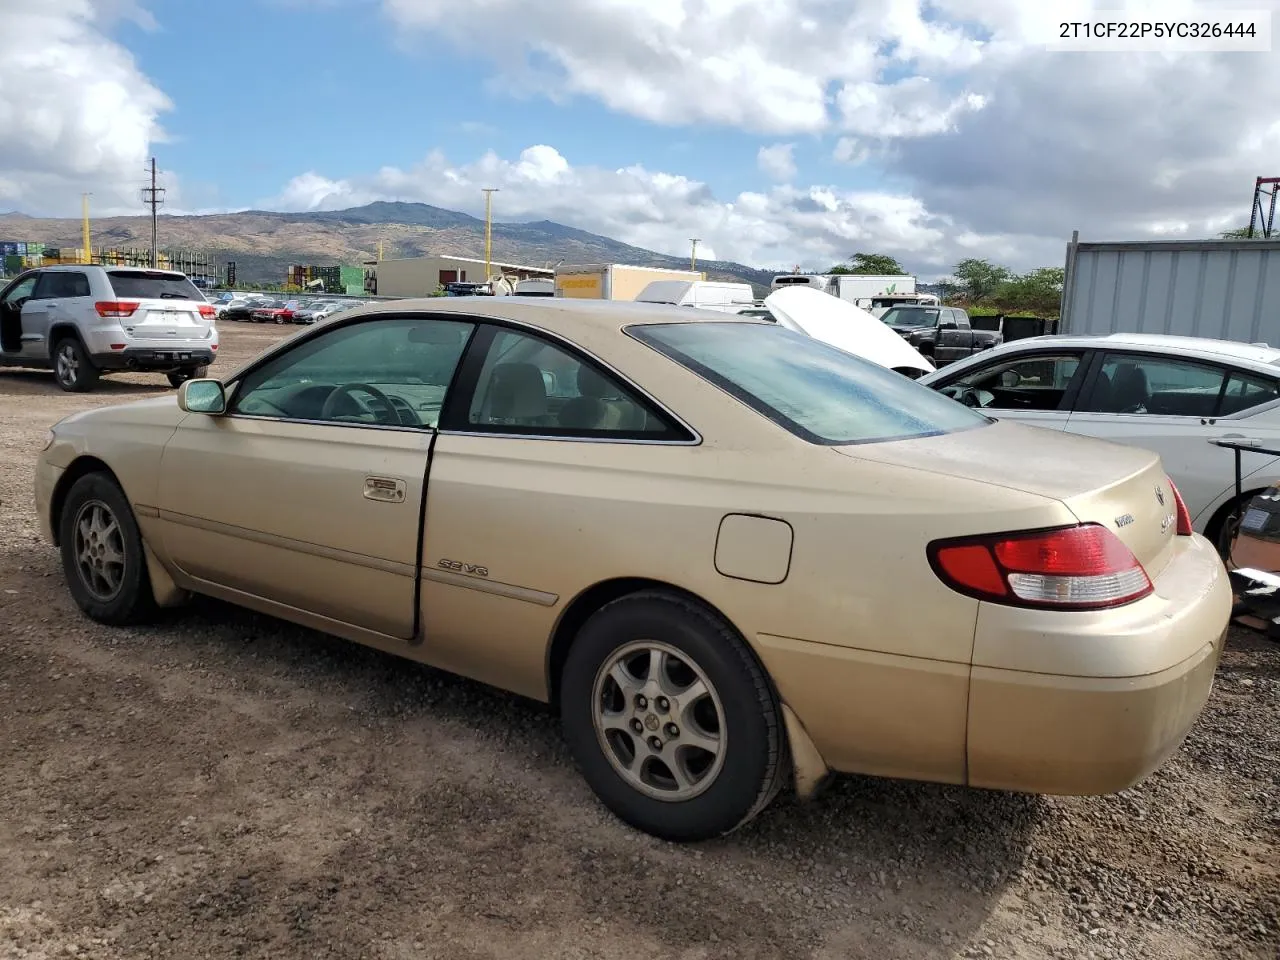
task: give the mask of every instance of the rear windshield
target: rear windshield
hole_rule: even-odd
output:
[[[161,272],[127,271],[106,271],[116,297],[128,299],[170,299],[204,301],[204,297],[191,281],[184,276]]]
[[[940,435],[992,423],[989,418],[895,372],[788,329],[757,323],[710,322],[629,326],[628,333],[717,386],[807,442],[830,445],[864,443]]]

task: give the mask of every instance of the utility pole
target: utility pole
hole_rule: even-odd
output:
[[[485,282],[489,282],[492,272],[491,260],[492,246],[492,193],[499,192],[499,188],[482,188],[486,198],[485,217],[485,249],[486,271]]]
[[[697,247],[700,241],[700,238],[691,238],[692,249],[691,254],[691,271],[696,271],[697,251]]]
[[[158,208],[163,202],[164,188],[158,187],[156,161],[154,157],[150,160],[150,186],[143,189],[143,198],[145,203],[150,206],[152,227],[150,258],[150,264],[153,269],[158,267]]]

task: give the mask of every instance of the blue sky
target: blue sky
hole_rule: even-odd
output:
[[[332,209],[383,199],[421,201],[478,215],[484,186],[499,186],[494,215],[499,220],[551,219],[663,252],[684,254],[690,236],[702,237],[704,255],[769,267],[825,267],[858,251],[890,253],[924,276],[943,273],[964,256],[983,256],[1022,270],[1059,262],[1072,229],[1088,239],[1210,236],[1245,219],[1253,177],[1279,174],[1280,126],[1256,106],[1280,95],[1280,65],[1274,52],[1070,52],[1046,47],[1045,16],[1089,16],[1093,0],[701,0],[253,0],[223,0],[215,7],[186,0],[0,0],[0,114],[11,120],[0,146],[0,207],[41,215],[75,215],[81,190],[92,191],[97,214],[142,212],[137,193],[148,156],[158,157],[172,212],[203,213],[258,207],[287,210]],[[1218,0],[1166,0],[1160,10],[1210,11]],[[1107,0],[1109,20],[1143,0]],[[1280,0],[1251,0],[1272,13]]]

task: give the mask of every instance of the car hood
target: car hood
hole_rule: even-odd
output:
[[[891,369],[906,369],[931,373],[935,369],[932,363],[906,342],[902,337],[866,311],[840,298],[803,286],[796,285],[779,289],[763,302],[777,319],[779,325],[805,334],[844,351]]]

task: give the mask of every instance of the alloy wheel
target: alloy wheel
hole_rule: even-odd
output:
[[[727,733],[720,698],[705,672],[686,654],[667,644],[645,640],[626,644],[604,661],[595,678],[592,717],[601,747],[616,772],[635,790],[657,799],[674,802],[689,800],[707,790],[715,781],[724,763]]]
[[[109,602],[119,594],[124,581],[125,559],[124,537],[119,522],[109,507],[100,500],[88,500],[81,506],[76,516],[74,527],[76,567],[83,585],[98,601]]]

